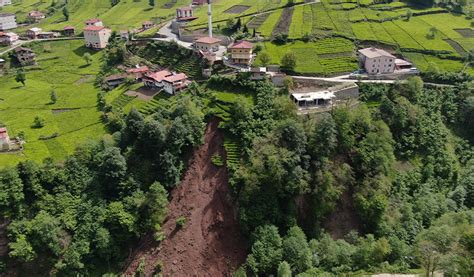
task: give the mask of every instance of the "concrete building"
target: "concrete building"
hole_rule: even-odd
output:
[[[168,76],[174,75],[173,74],[173,73],[167,70],[160,70],[162,71],[146,73],[142,78],[144,85],[150,88],[162,88],[163,86],[163,80]]]
[[[191,83],[188,78],[186,74],[182,73],[178,73],[180,74],[175,74],[168,76],[163,79],[163,90],[169,94],[174,95],[184,89]]]
[[[11,0],[0,0],[0,7],[7,6],[5,5],[10,5],[12,4]]]
[[[40,21],[45,18],[45,16],[42,12],[38,11],[32,11],[28,13],[27,18],[29,22],[36,23]]]
[[[191,20],[196,18],[193,15],[193,11],[191,7],[182,7],[176,9],[176,18],[178,21]]]
[[[37,27],[35,27],[28,29],[26,32],[26,36],[30,39],[36,39],[38,36],[42,31],[42,29]]]
[[[12,32],[8,32],[4,33],[5,32],[0,32],[0,45],[8,46],[13,44],[14,43],[19,40],[19,36],[16,34]]]
[[[382,49],[378,49],[373,47],[361,49],[358,52],[360,66],[364,68],[368,74],[372,75],[373,74],[384,74],[393,73],[395,69],[395,61],[396,57],[386,51]]]
[[[86,26],[99,26],[103,27],[104,26],[102,20],[101,20],[97,18],[92,18],[94,19],[90,19],[86,21],[85,22]]]
[[[109,29],[102,26],[89,25],[84,28],[84,36],[86,48],[87,47],[95,49],[101,49],[105,48],[108,44],[108,41],[111,35],[112,31]]]
[[[221,40],[216,38],[210,37],[201,37],[195,41],[195,48],[204,52],[215,52],[219,50],[219,45],[220,47]]]
[[[35,60],[36,56],[34,52],[31,49],[22,47],[19,47],[15,49],[15,55],[17,59],[22,66],[30,65],[34,65],[36,63]]]
[[[17,27],[16,18],[14,14],[10,13],[0,13],[0,31],[6,30],[13,29]]]
[[[291,94],[291,98],[295,103],[298,107],[299,109],[303,108],[310,108],[320,106],[324,106],[332,104],[333,98],[335,98],[335,96],[333,92],[327,91],[320,91],[316,92],[311,92],[293,93]]]
[[[230,54],[230,58],[232,63],[236,64],[245,65],[250,65],[252,61],[253,57],[253,44],[250,42],[242,40],[243,41],[237,41],[232,44],[228,47],[228,51]]]
[[[4,151],[8,151],[10,148],[10,139],[6,128],[2,127],[1,129],[0,127],[0,150]]]

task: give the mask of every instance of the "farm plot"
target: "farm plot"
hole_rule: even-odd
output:
[[[241,5],[235,5],[225,11],[224,12],[224,13],[235,14],[240,14],[249,9],[250,7],[251,6]]]
[[[80,144],[84,143],[88,140],[99,138],[106,133],[105,128],[101,121],[101,114],[96,107],[97,91],[93,84],[95,78],[90,78],[99,72],[101,53],[91,52],[83,47],[83,41],[76,41],[50,42],[31,45],[40,60],[38,66],[26,68],[26,86],[15,82],[15,75],[0,76],[0,96],[4,101],[0,101],[0,119],[7,127],[11,136],[16,136],[21,132],[25,133],[26,142],[24,152],[15,154],[0,154],[0,167],[10,166],[27,158],[39,162],[48,157],[60,160],[70,153]],[[36,116],[44,119],[44,128],[32,128],[33,121]],[[92,65],[87,66],[81,55],[89,51],[93,57]],[[57,96],[56,104],[50,101],[50,93],[54,90]]]
[[[274,37],[279,34],[288,34],[291,23],[292,18],[294,9],[293,7],[289,7],[284,9],[283,10],[279,20],[272,32],[272,37]]]
[[[464,28],[460,29],[453,29],[458,33],[464,38],[474,38],[474,30],[473,30],[469,28]]]
[[[305,5],[303,6],[298,6],[294,8],[293,15],[289,31],[289,38],[301,38],[303,35],[312,33],[312,22],[313,20],[312,5]]]
[[[332,38],[306,43],[298,41],[288,44],[282,46],[273,44],[268,42],[264,44],[265,51],[269,53],[272,58],[272,63],[278,64],[285,53],[292,51],[296,55],[297,63],[295,70],[298,73],[321,75],[330,75],[338,73],[347,72],[357,68],[357,63],[354,57],[354,47],[351,41],[341,38]]]
[[[257,30],[262,36],[266,37],[270,37],[281,16],[282,12],[282,9],[276,10],[278,11],[273,12],[269,15],[267,19]]]
[[[269,17],[270,13],[264,13],[266,14],[261,14],[252,18],[247,24],[247,27],[250,29],[255,29],[255,30],[259,28],[266,20]]]

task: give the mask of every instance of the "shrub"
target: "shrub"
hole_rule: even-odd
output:
[[[176,221],[176,226],[179,228],[183,228],[186,223],[186,218],[183,216],[181,216],[177,218]]]
[[[34,119],[33,123],[32,128],[40,128],[44,127],[45,124],[45,120],[42,118],[38,116],[37,115]]]

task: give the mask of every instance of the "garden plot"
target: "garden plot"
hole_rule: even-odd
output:
[[[463,29],[453,29],[457,32],[463,37],[466,38],[474,38],[474,30],[473,30],[469,28],[465,28]]]
[[[267,19],[270,15],[270,13],[264,13],[266,14],[261,14],[254,17],[247,23],[247,27],[251,29],[258,29]]]
[[[294,9],[293,7],[289,7],[284,9],[277,24],[273,30],[272,33],[272,37],[274,37],[279,34],[288,34],[291,23],[292,18]]]
[[[224,11],[224,13],[233,14],[240,14],[244,12],[250,8],[250,6],[242,5],[235,5],[230,8]]]

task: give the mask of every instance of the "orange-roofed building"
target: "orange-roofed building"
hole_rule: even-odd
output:
[[[167,70],[160,70],[162,71],[148,73],[144,75],[142,79],[145,86],[152,88],[162,88],[163,86],[163,82],[164,78],[173,74],[173,73]]]
[[[219,48],[221,40],[216,38],[210,37],[202,37],[195,41],[195,48],[204,52],[215,52],[219,50]]]
[[[173,95],[184,89],[188,86],[190,82],[187,75],[183,73],[178,73],[180,74],[175,74],[168,76],[163,79],[163,89],[169,94]]]
[[[104,26],[102,20],[97,18],[94,18],[90,19],[86,21],[85,22],[86,26]]]
[[[237,41],[232,44],[228,47],[228,52],[230,53],[231,57],[231,62],[235,64],[238,64],[247,65],[251,64],[253,57],[253,44],[250,42],[242,40],[243,41]]]

